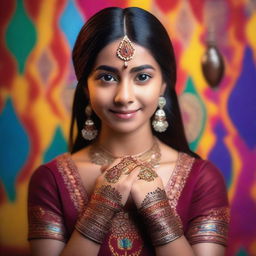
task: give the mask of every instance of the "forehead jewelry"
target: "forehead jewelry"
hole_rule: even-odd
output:
[[[128,66],[127,60],[128,61],[132,59],[134,55],[135,49],[132,44],[127,35],[125,35],[121,41],[119,45],[116,53],[118,57],[122,60],[124,60],[124,68],[127,68]]]

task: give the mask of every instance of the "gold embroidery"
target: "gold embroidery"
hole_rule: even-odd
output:
[[[29,213],[29,233],[28,238],[29,240],[34,239],[44,238],[51,239],[55,239],[60,240],[65,242],[65,237],[66,231],[61,217],[57,215],[50,211],[46,210],[43,208],[39,206],[30,206],[28,207]]]
[[[108,240],[108,245],[113,256],[135,256],[140,255],[141,251],[143,247],[143,242],[135,223],[133,221],[127,212],[122,211],[118,213],[117,213],[112,221],[112,225],[111,227],[110,234],[111,234]]]
[[[223,208],[214,209],[210,211],[208,215],[196,218],[196,219],[191,222],[190,227],[188,233],[188,239],[192,245],[193,244],[204,242],[210,242],[220,244],[226,246],[227,242],[228,226],[230,218],[229,209],[228,207],[221,207]]]
[[[66,154],[60,155],[57,159],[57,166],[58,170],[61,174],[64,182],[69,192],[69,194],[73,203],[75,207],[78,211],[80,214],[84,206],[84,205],[88,203],[88,199],[80,177],[77,168],[74,163],[71,157],[68,153],[64,153]]]
[[[179,198],[187,180],[188,176],[190,172],[195,159],[187,154],[183,153],[180,152],[178,158],[175,168],[171,177],[166,187],[166,192],[171,206],[175,211],[177,206]]]

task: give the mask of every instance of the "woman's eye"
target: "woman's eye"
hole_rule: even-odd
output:
[[[136,77],[136,81],[137,80],[141,82],[144,82],[150,79],[152,77],[150,75],[143,73],[144,74],[140,74]]]
[[[105,82],[110,82],[117,81],[117,79],[113,76],[109,74],[103,74],[99,76],[99,79]]]

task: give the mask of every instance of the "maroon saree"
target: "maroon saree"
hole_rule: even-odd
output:
[[[182,221],[184,233],[189,242],[193,244],[205,242],[216,243],[226,246],[229,215],[227,195],[224,180],[218,169],[208,161],[194,158],[184,153],[179,153],[179,157],[175,168],[165,188],[172,208]],[[56,239],[64,242],[68,241],[73,231],[77,219],[88,202],[89,198],[85,188],[83,186],[77,168],[70,155],[66,153],[46,164],[41,166],[35,171],[30,180],[28,200],[28,210],[29,230],[28,239]],[[131,210],[127,211],[123,210],[114,216],[111,228],[100,250],[99,255],[154,255],[154,250],[146,233],[141,220],[136,210]]]

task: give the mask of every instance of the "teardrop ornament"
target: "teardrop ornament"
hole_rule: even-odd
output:
[[[127,36],[125,35],[121,42],[120,43],[117,50],[117,56],[121,59],[125,61],[128,61],[132,59],[134,55],[135,50],[131,42]]]
[[[218,87],[219,84],[223,77],[224,73],[224,68],[225,70],[223,58],[218,49],[214,44],[210,43],[209,42],[207,49],[202,58],[202,68],[203,74],[207,82],[209,83],[210,87],[214,88]]]

